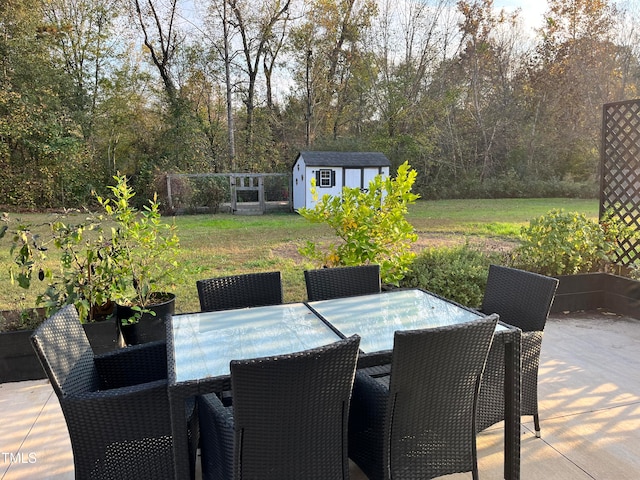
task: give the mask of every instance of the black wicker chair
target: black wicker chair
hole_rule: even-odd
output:
[[[287,355],[231,362],[231,377],[234,399],[233,409],[224,406],[215,394],[199,397],[199,407],[202,436],[201,452],[203,479],[231,480],[243,478],[261,480],[318,480],[349,479],[349,469],[347,442],[347,432],[349,405],[358,353],[359,337],[354,336],[330,345]]]
[[[161,341],[147,343],[95,356],[78,317],[75,307],[70,305],[48,318],[36,329],[31,338],[33,346],[59,400],[69,432],[74,457],[75,479],[165,479],[174,477],[173,447],[166,376],[167,372],[166,343]],[[194,478],[198,433],[197,412],[194,401],[189,407],[190,459]]]
[[[407,479],[423,480],[453,473],[472,471],[474,480],[478,476],[477,469],[475,415],[478,390],[482,373],[497,321],[497,316],[490,316],[476,321],[450,326],[430,329],[395,332],[390,376],[375,378],[358,371],[354,385],[349,424],[349,455],[370,480]]]
[[[280,272],[261,272],[200,280],[196,282],[200,303],[201,311],[213,311],[280,304],[283,302],[283,298]]]
[[[521,415],[533,415],[536,436],[540,438],[540,427],[538,409],[538,368],[544,327],[554,298],[558,283],[557,279],[517,269],[490,264],[487,285],[481,309],[486,314],[497,313],[503,322],[519,328],[523,331],[522,336],[522,347]],[[478,412],[478,422],[479,430],[483,430],[489,426],[504,419],[504,346],[495,342],[488,357],[486,372],[481,388]]]
[[[317,269],[304,271],[308,300],[313,301],[375,293],[380,293],[381,289],[380,269],[379,265],[372,264],[366,265]]]

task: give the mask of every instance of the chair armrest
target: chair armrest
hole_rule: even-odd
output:
[[[350,434],[369,429],[368,428],[372,425],[382,428],[385,416],[389,393],[388,386],[384,385],[380,380],[372,377],[362,372],[356,372],[352,395],[349,422]]]
[[[170,438],[172,430],[166,379],[149,383],[101,391],[84,392],[67,396],[60,399],[61,406],[64,413],[71,438],[80,438],[85,455],[93,455],[89,452],[100,452],[108,445],[135,446],[153,439]],[[74,456],[77,449],[74,445]]]
[[[220,428],[229,429],[233,432],[234,424],[233,411],[232,407],[224,405],[221,399],[215,394],[209,394],[198,397],[198,409],[201,416],[213,417],[215,420],[216,428]]]
[[[103,389],[95,391],[88,391],[75,394],[64,397],[63,401],[72,403],[75,402],[93,402],[101,400],[105,401],[109,401],[113,399],[120,400],[128,396],[134,396],[138,395],[151,394],[157,391],[162,392],[168,397],[167,390],[168,383],[166,379],[161,379],[156,381],[108,389]]]
[[[146,383],[167,378],[166,341],[156,341],[128,347],[103,354],[94,356],[95,364],[101,379],[103,390],[111,389]]]
[[[233,407],[226,407],[214,393],[198,397],[197,409],[199,414],[201,441],[201,459],[203,471],[216,472],[220,475],[215,478],[224,479],[233,478],[233,459],[235,430],[234,430]]]

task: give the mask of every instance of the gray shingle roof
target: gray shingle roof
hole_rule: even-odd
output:
[[[384,154],[377,152],[340,152],[318,151],[301,151],[298,156],[303,158],[307,166],[350,167],[391,167],[389,159]]]

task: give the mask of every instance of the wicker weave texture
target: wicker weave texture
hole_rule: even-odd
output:
[[[73,451],[76,479],[161,479],[174,477],[173,452],[166,374],[166,348],[157,343],[147,344],[128,349],[94,358],[93,352],[73,306],[68,306],[46,320],[32,335],[32,343],[58,397],[67,424]],[[195,448],[191,448],[192,462],[195,466]],[[148,372],[149,378],[143,378],[143,372]],[[197,438],[196,433],[192,437],[195,445]],[[127,385],[132,380],[141,383]],[[127,370],[138,371],[128,375]]]
[[[498,313],[501,321],[519,328],[523,331],[521,349],[522,354],[521,399],[521,415],[534,415],[538,433],[538,396],[537,392],[539,359],[544,329],[555,294],[558,283],[557,279],[503,266],[491,265],[482,309],[486,313]],[[504,419],[504,346],[495,342],[488,357],[486,373],[481,388],[478,412],[478,428],[482,430]]]
[[[304,271],[308,300],[311,301],[316,301],[342,297],[355,296],[381,292],[380,268],[379,265],[362,265],[356,266],[317,269]]]
[[[204,479],[230,480],[235,479],[278,480],[325,480],[349,478],[347,431],[349,404],[358,354],[359,336],[354,336],[327,346],[287,355],[231,362],[231,373],[234,401],[234,407],[225,407],[215,394],[200,397],[199,411],[202,434],[202,465]]]
[[[361,372],[357,372],[353,394],[349,427],[349,455],[371,480],[404,479],[427,479],[453,473],[471,471],[477,473],[475,438],[475,410],[480,380],[497,321],[497,316],[491,316],[481,320],[439,328],[411,331],[400,331],[395,334],[390,377],[373,378]]]
[[[487,283],[482,306],[482,311],[487,314],[498,313],[501,321],[517,327],[524,331],[543,331],[554,298],[558,283],[558,279],[513,268],[496,265],[490,265]]]
[[[255,273],[205,279],[196,281],[201,311],[213,311],[281,304],[283,300],[282,288],[280,272],[261,272]]]

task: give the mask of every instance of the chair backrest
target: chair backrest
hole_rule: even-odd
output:
[[[313,301],[375,293],[379,293],[381,289],[380,269],[379,265],[371,264],[366,265],[343,267],[327,268],[312,270],[304,271],[308,300]]]
[[[62,398],[83,392],[99,390],[100,381],[97,369],[94,362],[94,353],[79,319],[75,306],[68,305],[44,321],[34,332],[31,336],[32,345],[58,397]]]
[[[519,328],[525,331],[543,331],[548,317],[558,284],[558,279],[518,269],[496,265],[490,265],[487,284],[482,305],[482,311],[487,314],[498,313],[501,321]]]
[[[283,302],[281,278],[280,272],[262,272],[214,278],[196,281],[201,311],[212,311],[280,304]]]
[[[480,320],[456,325],[422,330],[395,332],[385,427],[384,451],[389,452],[385,459],[385,471],[391,472],[389,478],[431,478],[452,473],[472,471],[476,468],[475,441],[475,414],[480,381],[497,322],[497,316],[493,315]],[[404,471],[419,472],[411,476],[398,475]]]
[[[307,479],[327,480],[348,478],[348,448],[347,432],[349,405],[355,372],[360,337],[354,336],[330,345],[288,355],[231,362],[231,371],[235,428],[234,478]]]

